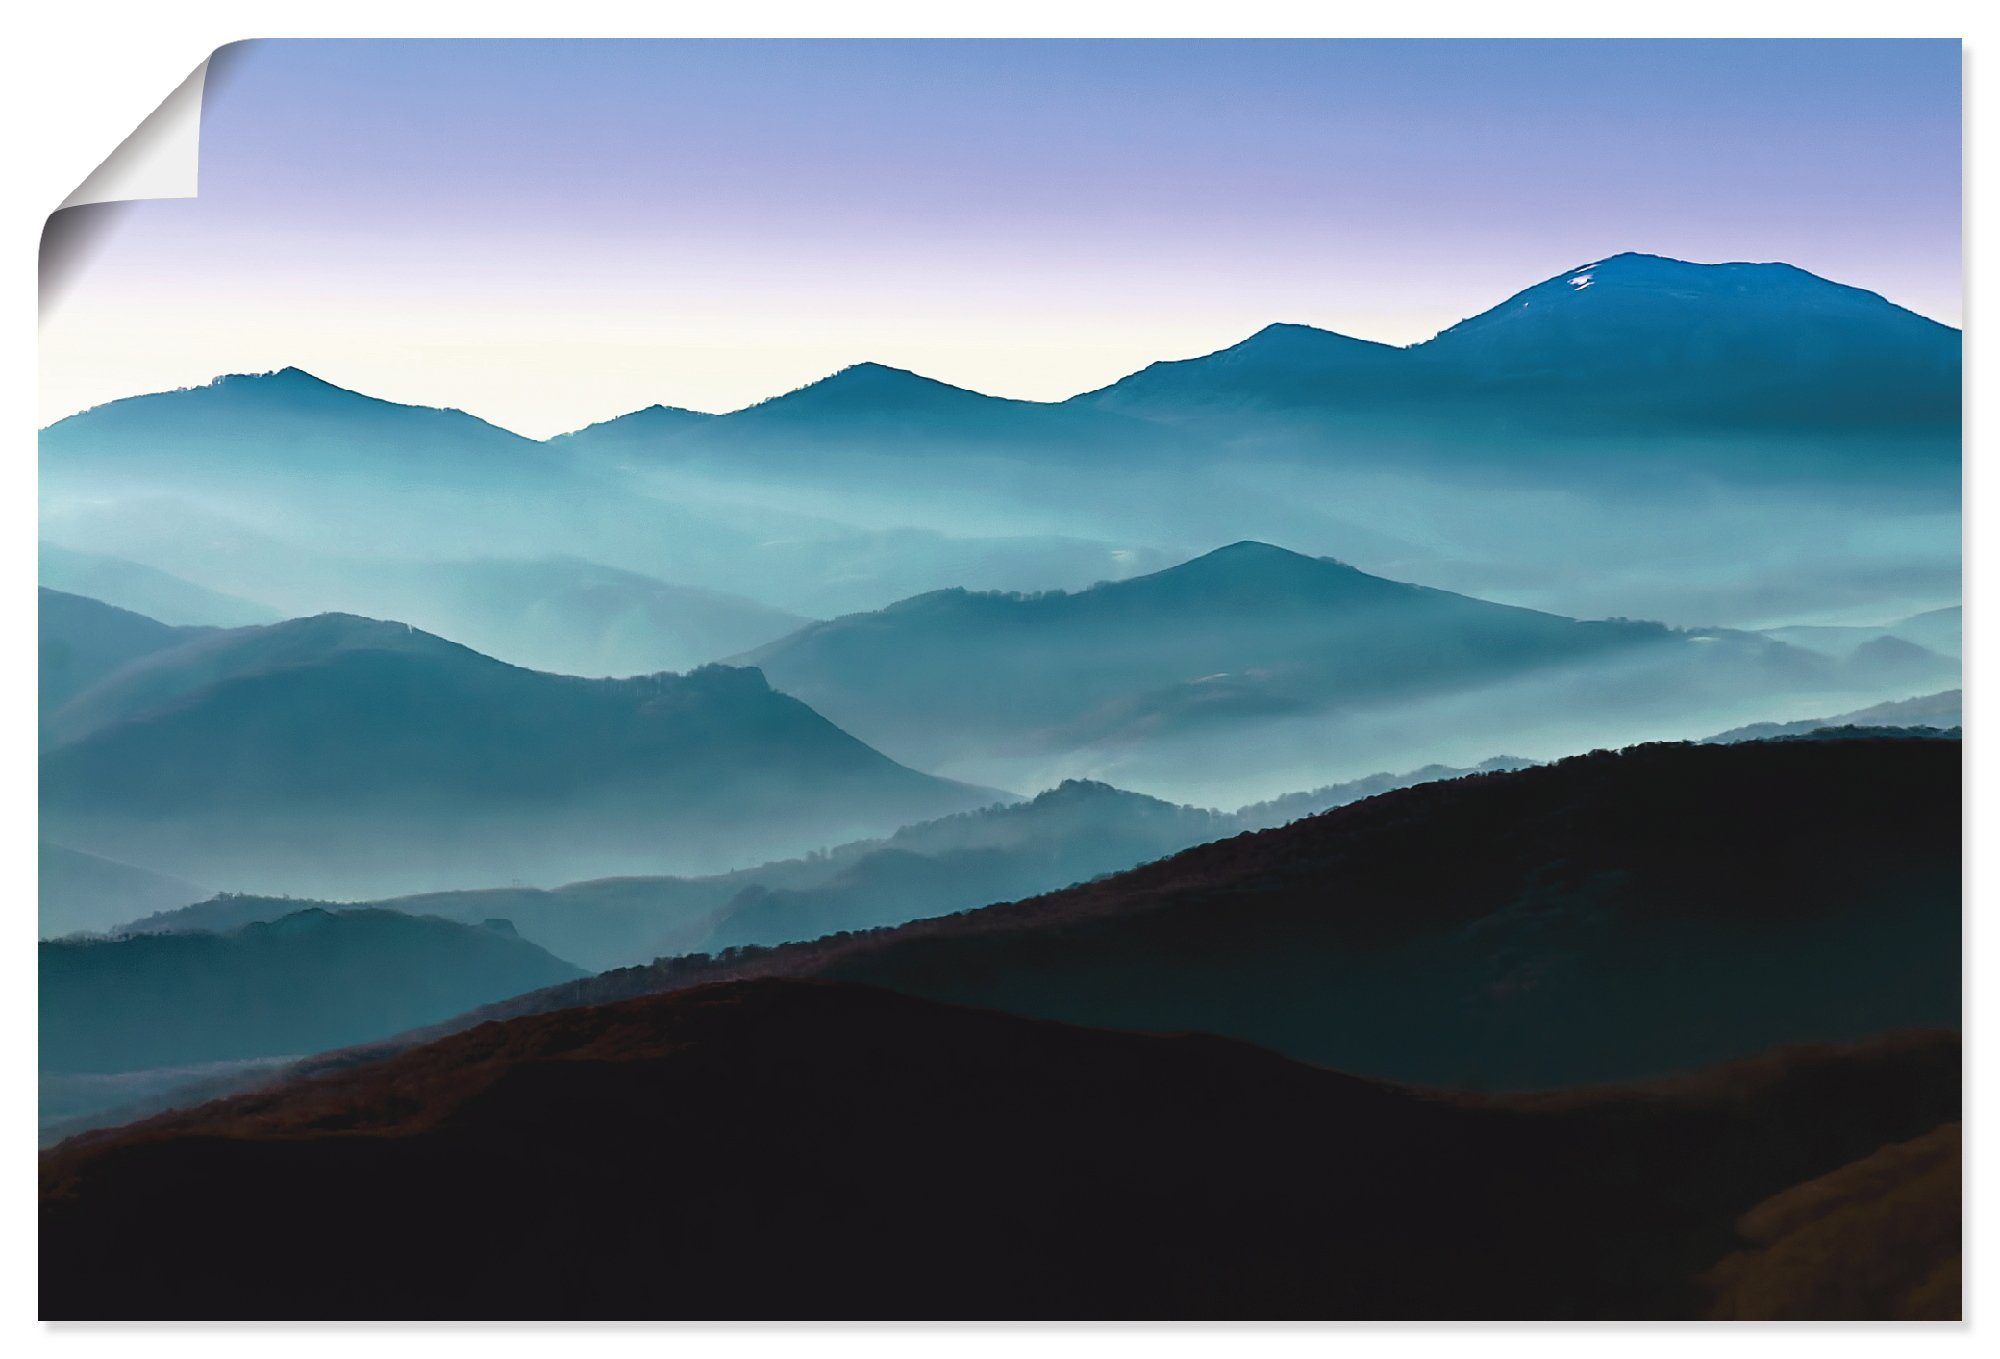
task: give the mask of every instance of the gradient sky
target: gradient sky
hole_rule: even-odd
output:
[[[44,418],[123,395],[293,364],[377,396],[459,408],[543,436],[653,402],[729,410],[869,358],[1004,396],[1059,399],[1160,359],[1211,351],[1278,319],[1394,342],[1413,342],[1566,268],[1629,248],[1698,260],[1784,260],[1960,323],[1960,55],[1956,41],[269,42],[227,48],[210,72],[198,198],[128,208],[43,327]]]

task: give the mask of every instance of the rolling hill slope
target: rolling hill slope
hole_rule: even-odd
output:
[[[1825,659],[1746,634],[1688,633],[1631,621],[1584,622],[1383,579],[1337,562],[1244,541],[1154,574],[1074,592],[1030,596],[942,591],[802,629],[740,658],[844,727],[903,760],[980,781],[1022,783],[1017,767],[1091,778],[1097,765],[1127,761],[1137,770],[1127,781],[1175,792],[1202,779],[1261,776],[1279,789],[1302,782],[1283,761],[1323,745],[1411,755],[1425,744],[1487,742],[1501,711],[1524,732],[1562,720],[1661,720],[1768,691],[1837,689],[1845,682]],[[1362,731],[1376,716],[1429,733]]]
[[[1360,1081],[1219,1039],[1107,1033],[946,1006],[863,988],[767,980],[493,1024],[379,1063],[68,1142],[42,1158],[41,1307],[44,1317],[444,1318],[1650,1318],[1704,1316],[1716,1301],[1704,1274],[1739,1247],[1736,1218],[1777,1195],[1959,1117],[1959,1046],[1951,1034],[1914,1034],[1854,1048],[1793,1050],[1657,1086],[1485,1100]],[[1865,1231],[1823,1242],[1821,1273],[1866,1270],[1883,1252]],[[1955,1261],[1956,1241],[1933,1232],[1917,1266],[1940,1274]],[[1862,1315],[1901,1315],[1893,1289],[1842,1298]],[[1956,1314],[1956,1289],[1940,1289],[1920,1314]]]
[[[153,619],[88,598],[43,587],[38,590],[38,656],[39,706],[44,718],[105,677],[136,660],[180,646],[205,635],[208,629],[172,627]]]
[[[714,959],[686,958],[605,974],[459,1018],[454,1025],[751,976],[800,976],[867,983],[948,1001],[1124,1029],[1217,1032],[1356,1073],[1429,1084],[1505,1089],[1648,1077],[1803,1041],[1851,1041],[1883,1029],[1960,1021],[1959,743],[1923,739],[1646,746],[1393,792],[1269,831],[1234,837],[1062,892],[886,930]]]
[[[586,680],[519,669],[398,623],[331,615],[212,635],[109,676],[49,719],[60,738],[41,759],[42,813],[49,834],[72,847],[215,883],[305,895],[364,896],[519,879],[564,881],[619,872],[732,867],[995,801],[1000,795],[938,780],[894,763],[767,685],[756,671],[721,667],[625,680]]]

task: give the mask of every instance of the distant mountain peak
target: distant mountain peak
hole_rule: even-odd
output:
[[[215,389],[253,391],[272,394],[334,395],[372,401],[379,399],[338,385],[296,366],[288,365],[277,369],[260,372],[223,374],[212,378],[205,386]]]
[[[131,417],[144,421],[149,437],[174,428],[160,422],[176,419],[200,422],[230,417],[259,416],[306,422],[357,416],[375,420],[403,415],[490,432],[519,447],[535,442],[455,407],[402,402],[344,387],[290,364],[270,371],[221,374],[193,386],[121,397],[60,419],[43,430],[70,433]],[[199,422],[193,427],[205,436],[213,431]]]
[[[795,412],[816,413],[910,403],[1003,403],[1005,399],[993,397],[903,369],[871,361],[852,364],[814,382],[746,408],[745,412]]]
[[[607,435],[621,437],[671,434],[716,418],[710,413],[659,403],[655,403],[632,411],[553,436],[547,442],[552,443],[589,438],[600,438]]]
[[[1195,559],[1196,561],[1221,559],[1238,560],[1262,559],[1276,561],[1307,561],[1316,560],[1299,553],[1258,540],[1245,539],[1237,541],[1215,549]]]
[[[1257,353],[1261,356],[1297,355],[1319,357],[1331,352],[1356,350],[1389,351],[1399,347],[1351,336],[1335,331],[1302,323],[1278,322],[1266,325],[1239,343],[1221,352]]]
[[[1102,781],[1084,778],[1066,778],[1054,787],[1047,789],[1036,795],[1025,805],[1038,806],[1054,806],[1060,804],[1143,797],[1144,795],[1130,793]]]
[[[911,379],[928,382],[933,381],[911,371],[873,361],[861,361],[838,370],[826,380],[840,379],[848,381],[871,380],[896,380]]]
[[[1240,540],[1207,552],[1156,574],[1163,575],[1203,575],[1217,573],[1323,571],[1329,569],[1348,571],[1354,570],[1330,559],[1310,556],[1258,540]]]
[[[1626,251],[1558,273],[1447,329],[1410,351],[1436,375],[1438,392],[1498,382],[1514,390],[1497,408],[1530,392],[1541,404],[1533,418],[1635,429],[1666,419],[1773,426],[1839,427],[1899,421],[1944,426],[1956,420],[1959,403],[1958,332],[1865,290],[1841,284],[1786,263],[1703,263]]]
[[[1629,250],[1568,269],[1519,292],[1498,305],[1446,329],[1420,349],[1518,316],[1531,317],[1567,299],[1588,297],[1594,307],[1603,296],[1672,299],[1682,304],[1709,303],[1719,306],[1779,305],[1789,308],[1803,305],[1897,312],[1916,317],[1876,293],[1835,282],[1785,262],[1695,262]]]
[[[335,385],[295,365],[287,365],[277,369],[254,372],[223,374],[212,379],[210,385],[248,384],[252,383],[270,385],[296,384],[324,386],[331,387]]]
[[[945,387],[949,385],[908,370],[872,361],[864,361],[843,367],[824,377],[799,388],[798,392],[849,389],[863,387],[891,387],[904,386]]]
[[[1277,321],[1233,344],[1196,357],[1158,361],[1112,384],[1071,397],[1070,403],[1107,404],[1114,410],[1136,401],[1141,414],[1155,398],[1176,399],[1189,384],[1226,404],[1319,395],[1329,385],[1367,383],[1407,352],[1401,347],[1357,338],[1307,324]]]
[[[1154,595],[1187,606],[1198,604],[1212,608],[1258,607],[1281,600],[1311,603],[1315,608],[1350,603],[1366,598],[1387,598],[1417,591],[1417,587],[1378,577],[1331,558],[1312,556],[1257,540],[1244,540],[1228,544],[1160,571],[1094,588],[1130,596]]]

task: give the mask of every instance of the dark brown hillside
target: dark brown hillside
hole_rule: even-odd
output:
[[[68,1142],[42,1158],[41,1314],[48,1318],[593,1317],[597,1318],[1656,1317],[1698,1315],[1710,1305],[1702,1274],[1740,1246],[1735,1219],[1774,1194],[1958,1117],[1959,1047],[1952,1034],[1907,1034],[1855,1048],[1790,1050],[1653,1088],[1491,1099],[1427,1093],[1338,1075],[1225,1040],[1085,1030],[845,986],[766,980],[483,1026],[372,1066]]]
[[[1738,1220],[1744,1245],[1707,1274],[1716,1318],[1945,1320],[1958,1318],[1961,1309],[1962,1149],[1960,1124],[1951,1123],[1913,1140],[1885,1147],[1867,1157],[1767,1199]]]
[[[1655,745],[1397,791],[1280,828],[1201,846],[1159,862],[1040,898],[803,945],[657,963],[551,988],[468,1017],[499,1017],[753,975],[796,975],[865,982],[927,997],[1106,1027],[1224,1033],[1339,1069],[1428,1084],[1504,1089],[1641,1078],[1748,1055],[1785,1042],[1854,1040],[1892,1028],[1960,1022],[1960,748],[1958,741],[1859,739],[1710,746]]]

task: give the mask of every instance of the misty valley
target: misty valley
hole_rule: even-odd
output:
[[[1417,345],[1388,346],[1289,323],[1054,403],[998,398],[869,362],[725,415],[654,406],[538,441],[453,409],[396,404],[288,367],[109,402],[40,432],[39,929],[43,1314],[63,1318],[1295,1318],[1956,1317],[1961,952],[1960,333],[1867,292],[1782,264],[1707,265],[1622,253],[1544,280]]]

